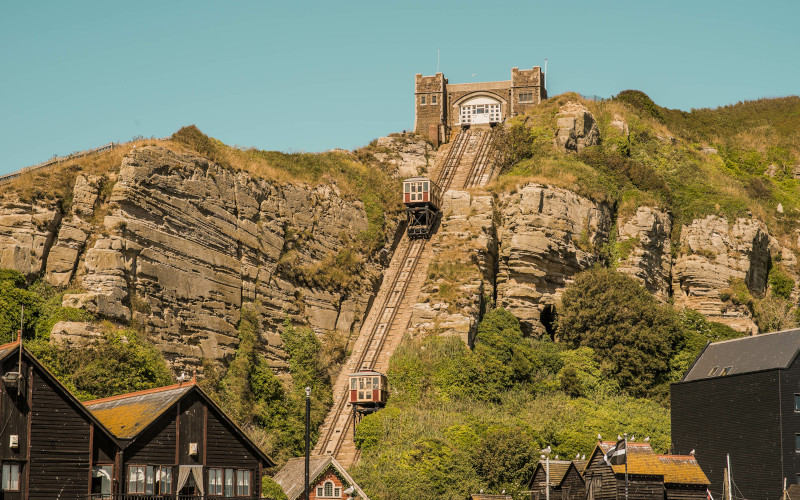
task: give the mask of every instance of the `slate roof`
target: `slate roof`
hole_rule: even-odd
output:
[[[686,484],[709,485],[710,482],[698,464],[694,456],[690,455],[659,455],[658,458],[662,464],[664,472],[664,482],[668,484]]]
[[[113,433],[120,439],[132,439],[159,417],[194,386],[194,382],[187,382],[173,385],[84,402],[87,409]]]
[[[272,479],[279,484],[286,494],[289,500],[296,500],[304,493],[305,457],[290,458],[284,466]],[[370,500],[367,496],[342,466],[331,455],[319,456],[309,456],[310,481],[312,489],[317,480],[329,467],[333,467],[345,481],[347,485],[355,488],[356,492],[361,500]]]
[[[793,329],[779,332],[769,333],[712,343],[707,346],[683,378],[683,382],[712,378],[721,376],[725,368],[730,367],[726,375],[740,374],[775,369],[784,369],[790,366],[800,350],[800,329]]]

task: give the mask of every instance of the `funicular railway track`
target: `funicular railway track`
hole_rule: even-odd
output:
[[[364,346],[358,353],[354,361],[347,364],[355,370],[374,369],[391,327],[398,314],[400,302],[404,296],[427,242],[425,239],[408,240],[401,259],[401,266],[390,279],[389,292],[384,295],[377,309],[378,313],[370,323]],[[353,415],[346,396],[347,389],[345,386],[345,394],[340,398],[329,416],[336,425],[330,425],[321,437],[316,448],[323,453],[333,454],[336,458],[340,452],[349,428],[352,424]]]
[[[388,359],[410,323],[410,303],[404,303],[416,298],[414,289],[422,284],[418,271],[420,263],[430,258],[425,250],[429,247],[427,238],[411,239],[404,233],[387,272],[387,277],[366,317],[350,358],[340,373],[334,386],[334,405],[329,412],[321,429],[320,437],[313,451],[318,455],[332,455],[346,467],[356,463],[360,455],[353,442],[354,422],[353,408],[349,401],[348,373],[364,370],[385,371],[388,367]],[[469,130],[462,130],[458,135],[436,178],[443,193],[452,183],[470,139]],[[427,274],[422,268],[422,275]]]
[[[468,174],[463,186],[464,189],[480,186],[484,183],[484,177],[487,176],[487,169],[491,160],[491,152],[493,148],[492,142],[495,134],[494,129],[490,129],[482,133],[477,153],[475,155]]]

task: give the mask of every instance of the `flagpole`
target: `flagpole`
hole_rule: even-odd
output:
[[[625,499],[628,500],[628,452],[627,433],[624,433],[625,445]]]

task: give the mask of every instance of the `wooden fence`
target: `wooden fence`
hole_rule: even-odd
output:
[[[29,166],[12,173],[0,176],[0,183],[8,181],[24,173],[33,171],[76,158],[83,157],[93,153],[97,153],[108,150],[112,150],[121,144],[112,142],[105,145],[95,148],[74,153],[63,157],[56,156],[44,162]]]

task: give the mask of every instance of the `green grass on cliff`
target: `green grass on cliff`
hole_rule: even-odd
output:
[[[800,98],[765,99],[718,108],[684,112],[660,107],[639,91],[624,91],[614,100],[598,102],[584,101],[575,94],[564,94],[550,99],[514,121],[516,127],[526,128],[536,143],[535,154],[507,166],[494,185],[495,191],[506,191],[526,182],[540,182],[570,189],[597,200],[609,202],[622,212],[632,212],[641,204],[657,206],[672,213],[674,218],[674,238],[679,234],[680,227],[693,219],[713,214],[728,217],[757,217],[768,225],[771,233],[792,247],[792,234],[800,220],[800,180],[794,178],[793,170],[800,173]],[[558,151],[553,140],[558,109],[568,101],[581,101],[597,119],[602,143],[576,154]],[[628,136],[617,128],[622,122],[628,125]]]

